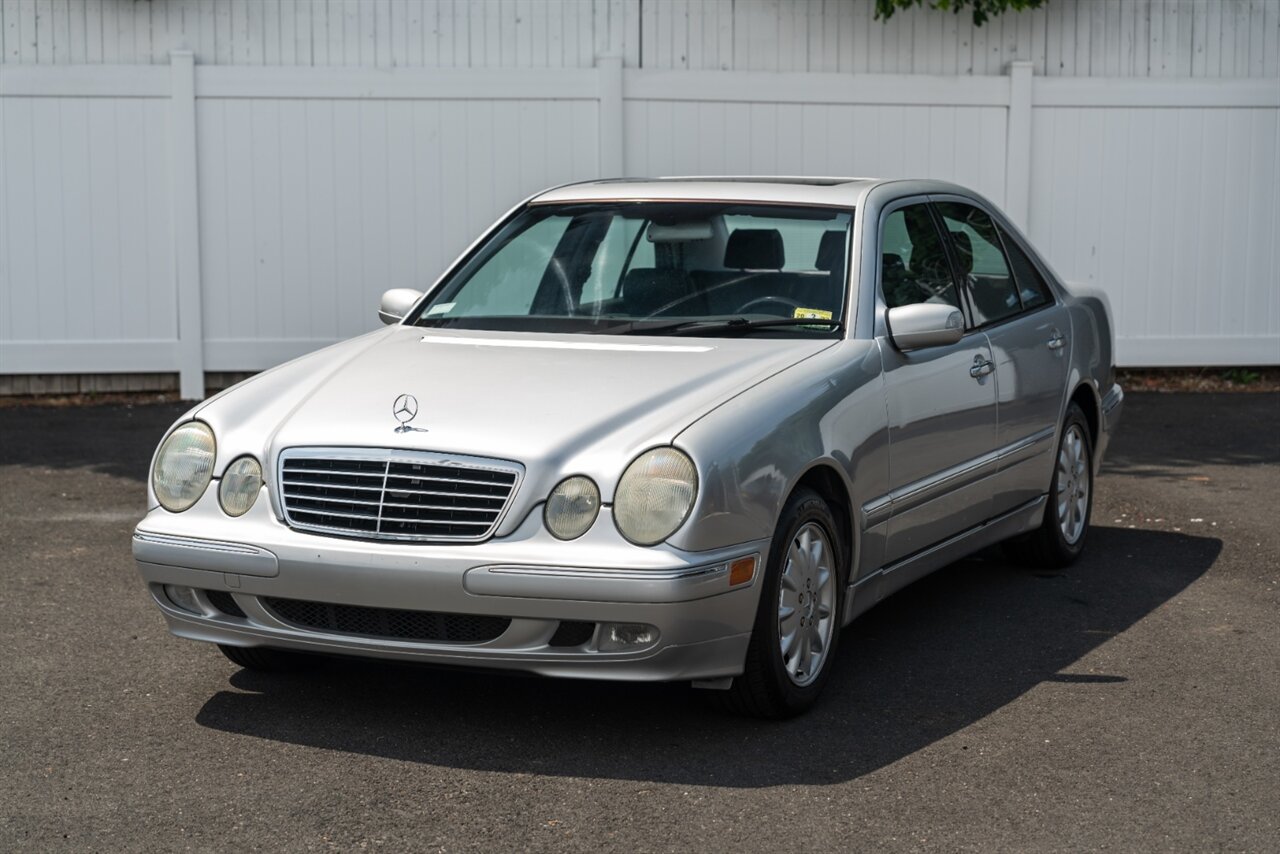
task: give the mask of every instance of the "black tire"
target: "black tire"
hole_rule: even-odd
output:
[[[308,656],[280,649],[265,647],[242,647],[219,644],[218,647],[225,657],[235,664],[245,669],[259,672],[282,673],[305,669],[308,662]]]
[[[847,549],[839,536],[839,528],[827,503],[815,492],[801,487],[787,500],[774,535],[767,567],[762,579],[757,613],[742,675],[735,677],[730,690],[709,692],[709,696],[725,710],[739,715],[770,719],[788,718],[805,711],[815,703],[829,677],[840,637],[846,578]],[[788,673],[780,645],[779,607],[784,567],[793,542],[810,523],[821,529],[831,550],[830,562],[834,595],[831,616],[831,637],[819,661],[817,672],[806,685],[798,685]]]
[[[1048,490],[1048,497],[1042,523],[1035,531],[1008,541],[1004,545],[1006,553],[1016,562],[1039,568],[1065,568],[1074,562],[1084,550],[1089,528],[1094,494],[1093,448],[1088,422],[1079,406],[1072,402],[1067,409],[1054,459],[1054,468]],[[1065,535],[1060,496],[1061,473],[1060,466],[1069,441],[1073,436],[1078,438],[1084,457],[1084,482],[1087,492],[1083,514],[1083,527],[1073,542]]]

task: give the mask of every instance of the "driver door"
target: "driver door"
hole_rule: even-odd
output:
[[[895,346],[883,321],[878,339],[883,363],[890,449],[890,492],[881,511],[889,513],[885,561],[887,568],[991,517],[990,485],[983,481],[996,471],[997,401],[991,346],[984,332],[970,329],[958,343],[903,352]],[[880,220],[881,267],[878,279],[881,320],[888,308],[922,302],[951,304],[961,309],[960,288],[935,213],[925,198],[903,200],[887,207]]]

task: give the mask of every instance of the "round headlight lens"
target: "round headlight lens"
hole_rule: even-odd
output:
[[[633,461],[622,475],[616,491],[613,509],[614,519],[619,530],[628,540],[639,545],[654,545],[666,539],[682,525],[692,508],[697,490],[696,468],[689,457],[674,447],[654,448],[642,454]]]
[[[218,489],[219,502],[224,512],[233,517],[241,516],[249,510],[254,504],[263,484],[262,470],[257,460],[251,456],[242,456],[232,462],[224,473]]]
[[[564,480],[553,489],[544,507],[544,521],[549,531],[558,539],[569,540],[582,536],[592,525],[597,517],[600,506],[600,494],[597,486],[591,479],[584,476],[573,476]]]
[[[194,505],[204,492],[210,482],[215,458],[215,440],[211,429],[201,422],[192,421],[174,430],[163,443],[156,458],[152,475],[152,487],[161,506],[172,512],[181,512]]]

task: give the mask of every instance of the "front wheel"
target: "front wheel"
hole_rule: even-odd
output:
[[[775,533],[762,586],[759,605],[742,675],[735,678],[729,691],[715,695],[732,712],[761,718],[784,718],[800,713],[814,704],[827,680],[840,635],[845,555],[837,535],[838,528],[827,502],[809,489],[798,489],[788,500]]]
[[[1044,568],[1063,568],[1074,562],[1083,550],[1090,522],[1093,493],[1093,465],[1092,446],[1088,424],[1080,407],[1073,402],[1068,408],[1061,432],[1052,480],[1049,486],[1048,500],[1042,524],[1034,532],[1006,543],[1006,550],[1017,561]]]

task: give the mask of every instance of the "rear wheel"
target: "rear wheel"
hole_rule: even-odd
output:
[[[308,656],[284,650],[266,647],[242,647],[219,644],[218,647],[227,659],[245,669],[261,672],[290,672],[303,669],[308,662]]]
[[[840,635],[845,557],[836,533],[838,529],[828,504],[812,490],[799,489],[788,499],[775,534],[762,584],[759,605],[742,675],[735,678],[730,690],[712,695],[733,713],[765,718],[783,718],[798,714],[814,704],[828,678]]]
[[[1034,532],[1006,543],[1006,551],[1017,561],[1040,567],[1061,568],[1072,564],[1083,551],[1090,521],[1093,493],[1093,462],[1091,438],[1084,414],[1077,404],[1073,403],[1068,408],[1061,434],[1043,522]]]

